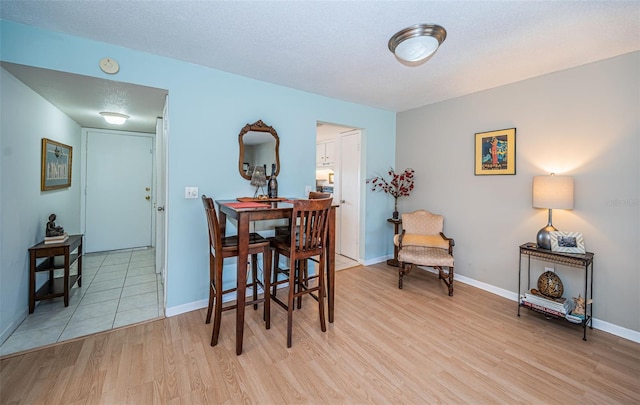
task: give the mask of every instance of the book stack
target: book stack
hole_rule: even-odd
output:
[[[44,244],[52,244],[61,243],[67,240],[68,239],[68,235],[66,232],[62,235],[56,236],[46,236],[44,240]]]
[[[520,298],[523,305],[536,310],[560,317],[565,317],[570,309],[565,298],[558,298],[544,297],[538,294],[527,292]]]

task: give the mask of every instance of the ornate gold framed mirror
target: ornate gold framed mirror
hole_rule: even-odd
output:
[[[277,176],[280,170],[279,157],[279,138],[276,130],[272,127],[265,124],[261,119],[254,123],[245,125],[240,132],[238,137],[239,145],[239,172],[244,179],[251,180],[254,168],[257,166],[267,166],[267,177],[271,172],[272,164],[275,164],[275,175]]]

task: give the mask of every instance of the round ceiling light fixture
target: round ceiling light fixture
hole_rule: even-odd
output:
[[[442,26],[431,24],[417,24],[406,28],[398,32],[389,39],[388,46],[389,50],[393,53],[400,62],[411,66],[415,66],[425,62],[434,54],[446,38],[447,32]]]
[[[129,117],[128,115],[119,113],[111,112],[100,112],[100,115],[104,118],[107,123],[115,125],[120,125],[124,124]]]

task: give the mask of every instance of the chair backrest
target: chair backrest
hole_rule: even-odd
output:
[[[324,248],[329,226],[329,213],[331,208],[332,198],[326,198],[322,199],[294,200],[293,205],[291,234],[297,237],[291,237],[291,254],[295,255],[295,259],[302,259],[318,255],[322,253]],[[296,235],[296,223],[298,223],[299,231]]]
[[[308,199],[323,199],[330,198],[331,196],[331,194],[326,192],[318,192],[310,191],[309,194]]]
[[[442,232],[444,219],[442,215],[433,214],[425,210],[418,210],[411,212],[402,214],[402,227],[406,234],[410,234],[433,235],[437,235]]]
[[[208,225],[209,236],[209,240],[210,248],[212,248],[216,251],[221,251],[222,247],[222,241],[221,232],[213,199],[202,194],[202,202],[204,207]]]

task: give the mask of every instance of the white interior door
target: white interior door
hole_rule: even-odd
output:
[[[86,168],[85,249],[86,253],[93,252],[151,246],[152,211],[153,135],[118,131],[88,130],[87,135]]]
[[[360,169],[361,153],[360,149],[361,137],[360,131],[356,131],[343,134],[339,137],[340,146],[339,151],[340,158],[339,169],[340,206],[338,224],[340,236],[340,243],[337,250],[341,255],[346,256],[354,260],[358,260],[359,256],[359,238],[360,230],[359,226],[360,212]]]

